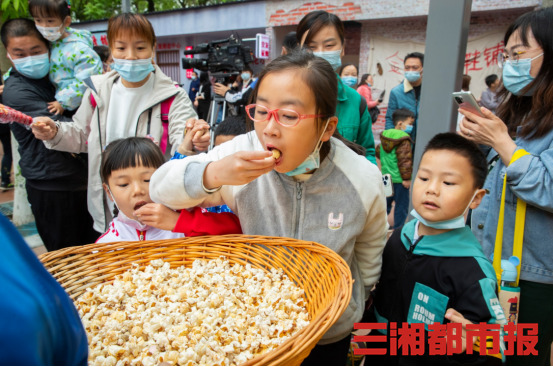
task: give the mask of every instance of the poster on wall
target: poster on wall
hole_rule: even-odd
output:
[[[369,73],[373,75],[375,89],[386,90],[383,103],[387,104],[390,90],[403,81],[403,64],[405,55],[412,52],[424,52],[424,44],[410,41],[399,41],[378,37],[372,37],[370,41],[371,49],[369,56]],[[502,52],[504,47],[503,40],[504,31],[497,31],[469,39],[465,58],[464,73],[471,76],[470,90],[478,100],[482,93],[487,87],[484,80],[490,74],[502,75],[497,63],[497,55]]]

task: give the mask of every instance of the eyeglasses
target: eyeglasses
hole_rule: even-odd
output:
[[[521,55],[525,54],[525,53],[533,51],[534,50],[528,50],[524,51],[517,51],[509,53],[498,53],[497,58],[498,65],[501,69],[505,63],[509,62],[513,65],[517,65]],[[532,60],[542,55],[543,55],[543,53],[533,58],[532,59]]]
[[[293,110],[285,109],[277,109],[271,110],[264,106],[256,104],[252,104],[245,107],[247,113],[250,118],[255,122],[261,122],[270,120],[272,115],[278,123],[283,126],[288,127],[292,127],[297,125],[302,119],[319,117],[323,117],[325,115],[317,114],[303,115]]]

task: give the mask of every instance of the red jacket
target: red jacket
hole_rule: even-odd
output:
[[[226,212],[224,213],[212,213],[200,207],[196,207],[189,211],[185,209],[180,212],[179,218],[172,232],[184,233],[186,237],[210,235],[238,234],[242,234],[240,223],[238,218],[235,214]]]

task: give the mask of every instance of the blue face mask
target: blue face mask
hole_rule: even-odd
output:
[[[414,209],[412,210],[410,214],[419,221],[426,226],[431,228],[438,229],[450,230],[454,229],[463,228],[465,227],[466,219],[465,221],[464,215],[469,208],[477,193],[475,192],[469,203],[463,213],[459,216],[448,220],[436,222],[429,221],[425,219]]]
[[[504,63],[502,75],[505,88],[515,95],[520,95],[521,91],[535,79],[530,74],[531,65],[532,61],[539,57],[543,56],[543,52],[541,54],[533,58],[521,59],[514,65],[510,60]],[[532,89],[524,95],[528,96],[532,95],[533,91]]]
[[[353,87],[357,82],[357,78],[352,76],[345,76],[341,78],[343,82],[343,83],[350,87]]]
[[[114,62],[111,67],[113,71],[114,70],[118,72],[123,79],[129,82],[138,82],[142,81],[148,77],[149,73],[155,70],[153,66],[150,58],[146,59],[128,60],[123,59],[119,59],[113,58]]]
[[[35,56],[30,56],[23,58],[13,60],[10,56],[15,68],[19,73],[28,78],[33,79],[41,79],[45,77],[48,73],[50,69],[49,53],[39,55]]]
[[[241,78],[245,81],[248,81],[249,80],[251,76],[249,72],[245,72],[241,74]]]
[[[313,52],[314,55],[322,58],[329,62],[333,69],[334,70],[338,69],[341,65],[341,51],[343,50],[339,49],[341,50],[331,51]]]
[[[320,167],[320,156],[319,152],[322,145],[321,139],[329,123],[330,119],[328,119],[326,124],[314,150],[299,166],[294,169],[290,171],[285,173],[286,175],[290,176],[294,176],[310,172]]]
[[[404,73],[406,79],[411,83],[415,82],[420,79],[421,75],[420,76],[420,71],[406,71],[405,74]]]
[[[403,132],[404,130],[407,134],[411,134],[411,133],[413,130],[413,125],[408,125],[404,127]]]

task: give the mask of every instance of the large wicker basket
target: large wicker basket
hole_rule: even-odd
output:
[[[289,278],[305,291],[305,296],[311,320],[308,326],[274,350],[248,361],[247,365],[299,365],[307,356],[326,331],[335,323],[345,310],[351,298],[352,282],[351,273],[345,261],[337,254],[321,244],[288,238],[258,236],[230,235],[218,236],[193,237],[173,240],[95,244],[78,247],[71,247],[41,255],[40,260],[74,300],[88,288],[104,282],[109,282],[130,268],[132,263],[138,263],[142,268],[154,259],[162,259],[175,267],[184,265],[190,267],[195,259],[215,259],[223,255],[232,263],[244,264],[249,263],[258,268],[282,268]]]

